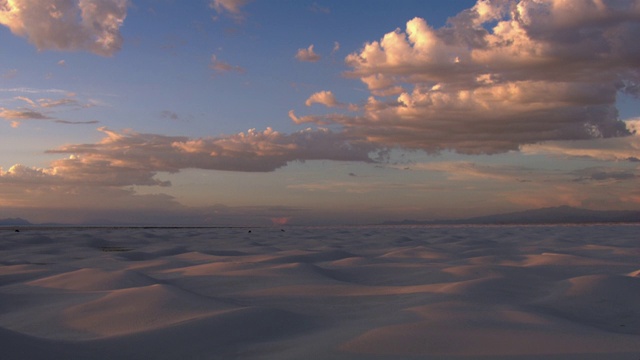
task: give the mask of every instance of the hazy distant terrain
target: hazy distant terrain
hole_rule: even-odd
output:
[[[419,225],[442,224],[493,224],[497,225],[504,224],[582,224],[605,223],[640,223],[640,211],[601,211],[576,208],[565,206],[557,207],[543,208],[503,214],[497,214],[485,216],[461,219],[419,220],[408,219],[401,221],[391,221],[383,223],[383,225]],[[0,226],[22,226],[35,225],[27,220],[19,218],[8,218],[6,219],[0,219]],[[141,226],[137,224],[115,223],[111,221],[97,222],[91,224],[91,226],[116,226],[120,225],[129,226]],[[145,224],[148,226],[179,226],[179,224]],[[66,225],[64,224],[47,224],[50,225]],[[69,225],[84,225],[82,224],[66,224]]]
[[[560,207],[552,207],[502,214],[498,214],[471,218],[450,220],[449,219],[425,221],[415,220],[406,220],[398,222],[388,222],[385,224],[573,224],[606,223],[640,223],[640,211],[601,211],[576,208],[565,206]]]
[[[24,219],[18,218],[8,218],[4,219],[0,219],[0,226],[23,226],[32,225],[30,222]]]

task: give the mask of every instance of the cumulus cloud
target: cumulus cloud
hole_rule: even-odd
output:
[[[42,169],[35,168],[31,168],[18,164],[8,169],[8,171],[3,171],[0,167],[0,178],[2,178],[4,182],[11,182],[8,180],[18,179],[22,182],[29,183],[36,182],[43,178],[47,176],[47,172]]]
[[[640,7],[637,2],[613,2],[579,1],[579,5],[565,1],[479,1],[475,6],[450,19],[446,26],[436,29],[419,17],[408,21],[404,30],[397,29],[384,35],[380,40],[366,43],[362,49],[347,56],[345,60],[350,69],[345,75],[363,81],[370,93],[360,116],[333,115],[296,117],[299,121],[342,125],[347,133],[384,145],[438,152],[447,149],[467,154],[497,153],[520,149],[523,145],[555,140],[575,140],[624,136],[631,134],[619,118],[615,105],[617,93],[622,92],[637,96],[640,82],[640,42],[631,40],[640,37]]]
[[[311,95],[305,102],[306,106],[310,106],[315,103],[321,104],[330,107],[335,107],[340,106],[341,103],[337,101],[334,95],[331,91],[321,91]]]
[[[157,186],[168,186],[170,183],[154,179],[155,173],[147,170],[131,167],[104,159],[98,159],[89,157],[83,158],[72,155],[67,158],[54,161],[48,168],[32,168],[18,164],[13,166],[6,172],[0,174],[2,181],[6,183],[19,182],[23,184],[33,184],[55,186],[55,185],[110,186],[116,187],[136,185]]]
[[[298,49],[297,54],[296,52],[295,58],[300,61],[307,62],[316,62],[320,60],[320,55],[316,54],[314,51],[314,46],[312,43],[308,48],[304,48]]]
[[[15,165],[4,172],[0,167],[0,198],[7,208],[31,207],[35,204],[48,204],[52,207],[81,208],[96,214],[96,204],[107,213],[109,209],[123,209],[130,211],[143,208],[155,216],[158,209],[179,210],[182,214],[189,213],[170,196],[162,194],[142,195],[136,192],[135,186],[167,187],[172,184],[159,178],[163,172],[178,172],[184,169],[201,169],[258,172],[270,172],[293,161],[326,160],[373,162],[369,155],[373,149],[369,144],[361,143],[342,134],[323,129],[315,130],[309,129],[290,134],[282,134],[268,128],[263,131],[251,130],[234,135],[206,138],[193,138],[139,133],[128,131],[119,132],[101,128],[105,136],[99,143],[68,145],[47,152],[67,155],[43,168]],[[194,215],[195,222],[203,222],[202,212],[198,210]],[[269,210],[267,220],[280,212]],[[225,214],[212,214],[218,220]],[[241,209],[242,214],[253,213],[246,209]],[[284,211],[281,216],[287,216],[292,211]],[[124,216],[123,221],[131,221]]]
[[[121,48],[122,42],[122,37],[119,30],[126,17],[129,0],[56,0],[48,1],[44,4],[38,0],[5,0],[0,3],[0,23],[6,26],[16,35],[25,37],[40,50],[82,50],[89,51],[102,56],[111,56]]]
[[[314,104],[320,104],[330,108],[336,108],[347,109],[350,111],[358,111],[359,107],[354,104],[348,104],[338,101],[334,94],[330,91],[321,91],[313,94],[305,101],[305,106],[311,106]],[[289,115],[292,120],[297,123],[311,122],[315,122],[315,119],[307,118],[297,118],[292,110]]]
[[[48,152],[52,153],[69,154],[70,158],[56,162],[57,166],[66,169],[82,169],[82,176],[95,172],[96,167],[108,172],[119,172],[121,168],[125,173],[124,178],[141,179],[135,184],[157,184],[152,179],[156,172],[176,172],[188,168],[256,172],[265,172],[272,171],[293,161],[320,160],[355,161],[372,162],[369,153],[375,149],[371,145],[326,129],[308,129],[289,134],[283,134],[268,128],[263,131],[251,130],[233,135],[217,137],[192,139],[186,137],[113,131],[106,128],[100,128],[107,136],[97,144],[68,145]]]

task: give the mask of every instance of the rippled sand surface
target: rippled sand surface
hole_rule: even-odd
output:
[[[116,228],[5,229],[0,231],[0,345],[3,359],[417,359],[640,359],[640,225],[598,225],[590,226],[482,226],[287,228],[224,229],[208,228]]]

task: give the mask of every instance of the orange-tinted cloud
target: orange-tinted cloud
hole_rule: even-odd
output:
[[[8,27],[14,34],[25,37],[40,50],[52,49],[59,50],[82,50],[89,51],[102,56],[111,56],[122,47],[122,37],[119,31],[127,15],[128,0],[81,0],[77,1],[59,0],[48,1],[44,3],[38,0],[6,0],[0,7],[0,23]]]
[[[212,55],[211,59],[210,68],[215,71],[216,74],[219,74],[229,72],[233,72],[244,73],[245,69],[239,66],[235,66],[225,62],[218,59],[216,55]]]
[[[236,171],[259,172],[272,171],[293,161],[320,160],[355,161],[372,162],[369,153],[376,149],[369,144],[363,143],[344,134],[337,133],[324,129],[308,129],[290,134],[283,134],[268,128],[263,131],[252,130],[228,136],[190,139],[186,137],[126,132],[120,133],[104,128],[100,128],[107,136],[97,144],[87,144],[67,145],[48,152],[72,155],[69,159],[57,161],[55,165],[69,171],[73,174],[84,174],[125,171],[121,178],[139,179],[136,184],[147,183],[156,172],[175,172],[188,168]]]
[[[202,223],[205,212],[201,209],[186,209],[168,194],[142,195],[135,188],[141,186],[164,187],[171,186],[170,182],[162,179],[162,173],[180,171],[184,169],[200,169],[254,172],[271,172],[293,161],[324,160],[373,162],[369,155],[375,148],[370,145],[325,129],[308,129],[290,134],[281,134],[269,128],[263,131],[251,130],[233,135],[205,138],[194,138],[136,133],[131,131],[117,132],[101,127],[105,137],[97,143],[68,145],[47,152],[53,154],[64,154],[68,156],[51,162],[48,167],[40,168],[15,165],[4,171],[0,168],[0,199],[7,208],[87,208],[87,214],[96,214],[103,210],[111,218],[127,219],[110,211],[120,209],[135,217],[135,209],[144,209],[148,216],[157,215],[161,212],[179,212],[185,216],[193,216],[193,221]],[[275,215],[274,211],[250,211],[244,208],[240,213],[252,214],[266,223]],[[287,211],[276,217],[288,217],[292,212]]]
[[[315,62],[319,61],[321,57],[316,53],[314,51],[314,46],[312,43],[308,48],[304,48],[298,49],[297,54],[296,52],[295,58],[300,61],[307,62]]]
[[[49,119],[51,118],[40,112],[27,109],[13,110],[2,108],[0,108],[0,118],[7,120],[18,120],[35,119],[40,120],[45,119]]]
[[[315,103],[321,104],[330,107],[337,107],[341,105],[337,100],[334,95],[331,91],[321,91],[311,95],[306,101],[305,104],[306,106],[310,106]]]
[[[366,43],[362,49],[347,56],[345,60],[350,69],[345,75],[361,80],[370,92],[361,115],[349,116],[340,114],[291,116],[297,123],[341,124],[347,133],[383,145],[437,152],[448,149],[467,154],[497,153],[520,149],[523,145],[555,140],[572,140],[619,137],[631,134],[619,118],[615,104],[618,91],[638,96],[640,81],[638,66],[640,43],[633,40],[640,37],[640,5],[636,2],[580,2],[580,6],[564,1],[479,1],[475,6],[450,19],[446,26],[436,30],[420,17],[409,20],[404,30],[397,29],[384,35],[380,40]]]

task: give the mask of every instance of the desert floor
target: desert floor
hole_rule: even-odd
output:
[[[3,359],[450,359],[575,359],[640,360],[640,225],[566,226],[499,226],[347,227],[325,228],[300,227],[274,228],[25,228],[0,230],[0,347]]]

